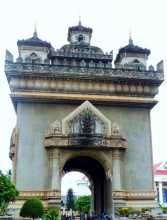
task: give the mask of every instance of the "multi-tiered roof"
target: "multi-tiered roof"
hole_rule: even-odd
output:
[[[162,61],[157,64],[157,69],[155,70],[153,66],[147,67],[147,60],[150,53],[150,50],[134,45],[131,37],[128,45],[119,49],[118,55],[116,56],[115,65],[114,67],[112,66],[113,56],[112,52],[104,53],[102,49],[96,46],[91,46],[91,39],[93,30],[88,27],[84,27],[79,21],[79,24],[68,28],[68,43],[58,49],[54,49],[52,45],[49,43],[40,39],[35,31],[32,38],[25,40],[19,40],[18,43],[19,56],[15,63],[12,54],[7,50],[6,57],[5,70],[12,92],[12,96],[15,103],[22,97],[25,99],[25,95],[32,96],[31,92],[38,91],[42,99],[51,101],[51,96],[54,96],[54,100],[64,100],[68,99],[76,101],[87,100],[92,100],[97,102],[120,103],[118,104],[145,106],[153,106],[156,102],[154,98],[158,91],[158,87],[164,79],[163,70],[163,63]],[[45,97],[43,96],[46,91]]]

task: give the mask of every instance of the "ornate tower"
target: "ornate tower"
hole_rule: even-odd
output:
[[[78,26],[74,26],[69,28],[68,31],[68,40],[70,44],[79,45],[90,45],[91,38],[92,34],[92,30],[93,29],[82,26],[81,22],[80,20]]]
[[[13,162],[13,178],[20,193],[18,200],[15,205],[18,209],[24,200],[29,197],[36,196],[40,197],[46,206],[60,206],[61,180],[64,173],[74,170],[79,170],[86,174],[90,181],[93,200],[93,208],[96,213],[104,211],[111,213],[113,204],[117,207],[150,207],[155,206],[152,170],[152,153],[150,119],[150,110],[157,102],[154,97],[158,92],[158,88],[164,78],[162,60],[155,71],[152,66],[147,68],[146,61],[150,51],[134,45],[131,39],[128,45],[120,49],[115,61],[115,67],[112,67],[112,52],[108,54],[103,52],[99,47],[92,46],[90,42],[93,29],[82,26],[80,22],[77,26],[70,27],[68,31],[68,39],[69,43],[56,50],[47,42],[39,39],[36,32],[31,39],[18,41],[19,58],[15,62],[12,55],[8,50],[6,53],[5,70],[11,91],[10,95],[17,114],[17,124],[12,136],[10,156]]]
[[[140,70],[145,70],[147,67],[147,60],[150,53],[150,50],[134,45],[133,42],[132,38],[130,36],[129,41],[129,42],[127,46],[120,48],[115,60],[115,62],[114,62],[116,67],[125,67],[128,69],[135,69],[133,68]]]

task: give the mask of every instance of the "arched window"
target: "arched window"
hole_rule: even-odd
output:
[[[31,59],[37,59],[38,57],[36,53],[32,53],[30,56]]]
[[[83,42],[85,38],[84,37],[81,33],[78,37],[78,42]]]
[[[40,63],[41,62],[41,58],[34,52],[32,53],[24,59],[26,60],[24,61],[31,63]]]

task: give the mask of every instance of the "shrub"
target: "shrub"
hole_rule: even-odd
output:
[[[27,200],[26,200],[22,207],[20,211],[20,216],[25,217],[30,217],[34,219],[35,218],[42,217],[43,213],[43,206],[41,200],[37,198],[31,198]]]
[[[166,213],[167,215],[167,207],[164,207],[160,205],[160,207],[165,215]]]
[[[149,208],[142,208],[141,211],[141,213],[145,213],[151,211],[151,209]]]
[[[131,214],[132,210],[132,208],[118,208],[117,211],[120,216],[124,216],[125,217],[126,216],[127,217]]]
[[[49,208],[45,214],[44,213],[43,219],[46,220],[58,220],[59,218],[59,209],[57,209]]]

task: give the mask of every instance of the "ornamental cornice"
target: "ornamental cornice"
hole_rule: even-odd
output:
[[[9,84],[12,91],[36,91],[57,92],[78,93],[85,92],[83,93],[102,94],[114,94],[119,95],[124,94],[122,95],[139,96],[151,96],[151,97],[155,96],[158,92],[158,86],[154,85],[149,85],[141,83],[128,83],[124,82],[120,83],[119,81],[117,82],[112,82],[102,81],[100,82],[96,80],[72,79],[50,79],[48,80],[43,78],[31,77],[27,77],[25,78],[21,77],[17,77],[11,76]]]
[[[144,81],[159,85],[164,79],[164,73],[160,71],[135,70],[115,68],[93,67],[85,68],[87,67],[71,66],[60,66],[56,65],[40,64],[36,64],[14,63],[10,62],[12,63],[7,62],[5,65],[5,70],[8,80],[11,76],[28,77],[51,78],[64,79],[71,78],[75,79],[79,78],[80,79],[93,79],[105,81],[109,81],[118,80],[121,82],[121,80],[125,81]]]
[[[72,136],[73,135],[57,135],[51,134],[53,135],[49,135],[45,136],[44,143],[44,147],[45,145],[46,149],[59,148],[75,148],[80,149],[78,148],[85,149],[95,149],[95,148],[99,149],[103,148],[104,149],[127,149],[128,147],[128,145],[126,139],[121,136],[107,136],[99,137],[95,135],[93,138],[92,144],[89,146],[81,146],[83,145],[78,146],[78,140],[77,138]]]
[[[148,108],[152,108],[157,102],[158,101],[153,98],[147,97],[141,97],[135,96],[137,97],[125,96],[120,96],[104,94],[84,94],[83,92],[79,94],[66,93],[46,92],[40,92],[34,91],[36,92],[31,92],[25,91],[27,92],[12,92],[10,96],[15,105],[18,102],[24,101],[31,102],[57,103],[81,103],[86,100],[88,100],[94,103],[103,104],[108,104],[114,106],[131,106]]]

